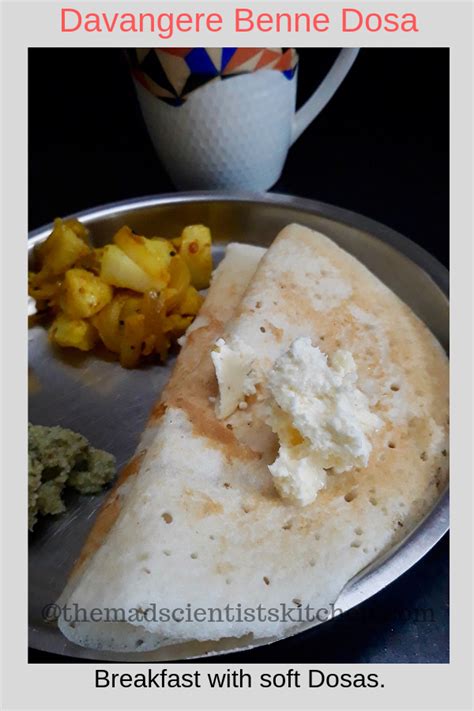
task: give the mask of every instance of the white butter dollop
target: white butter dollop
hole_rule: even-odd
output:
[[[227,344],[223,338],[217,340],[211,353],[219,388],[219,397],[216,403],[216,413],[218,418],[224,419],[230,416],[238,407],[242,409],[246,407],[245,398],[250,395],[255,394],[256,390],[257,375],[254,368],[255,352],[239,338],[235,337]]]
[[[330,469],[335,473],[341,473],[355,467],[367,466],[372,447],[367,435],[381,427],[382,421],[370,411],[367,397],[357,386],[357,371],[351,352],[337,349],[330,360],[318,347],[313,347],[309,338],[303,337],[295,340],[290,347],[276,362],[268,377],[269,405],[269,423],[279,438],[279,452],[276,460],[269,467],[276,489],[282,497],[293,503],[304,506],[314,501],[318,492],[326,483],[326,470]]]

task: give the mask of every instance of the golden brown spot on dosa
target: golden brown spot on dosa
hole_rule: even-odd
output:
[[[120,487],[131,477],[136,475],[144,458],[146,451],[145,450],[134,456],[121,472],[114,486],[99,511],[82,549],[79,557],[75,563],[71,572],[71,576],[75,575],[86,561],[91,557],[102,544],[105,537],[112,527],[116,520],[120,512],[121,506]]]
[[[186,508],[190,507],[186,504],[190,504],[193,509],[194,515],[200,518],[204,518],[210,515],[215,515],[223,512],[223,505],[215,501],[207,495],[202,492],[193,490],[186,486],[184,493],[188,500],[185,504]]]
[[[281,342],[283,335],[283,331],[282,329],[275,326],[271,323],[268,323],[268,327],[277,342]]]
[[[238,440],[232,430],[227,427],[225,422],[217,419],[213,403],[208,399],[218,397],[217,381],[210,353],[211,343],[222,333],[222,323],[214,319],[205,327],[192,332],[186,345],[186,357],[178,360],[171,378],[163,394],[162,406],[179,408],[185,412],[192,426],[194,435],[206,438],[211,446],[217,446],[229,459],[238,458],[245,460],[258,459],[258,454]],[[196,354],[200,354],[199,360]]]
[[[209,444],[214,446],[221,450],[228,459],[233,459],[238,458],[246,461],[259,459],[259,454],[238,440],[233,431],[227,428],[225,422],[217,419],[213,409],[209,404],[199,400],[195,397],[184,397],[178,396],[174,400],[168,401],[168,405],[181,409],[186,413],[193,429],[193,434],[207,439]]]
[[[149,420],[149,424],[153,423],[164,415],[166,411],[166,405],[163,401],[159,400],[152,410],[150,416]]]

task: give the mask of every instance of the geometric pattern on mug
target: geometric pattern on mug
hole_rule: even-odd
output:
[[[212,81],[226,80],[242,74],[267,69],[281,72],[286,78],[291,79],[296,71],[299,58],[294,48],[176,48],[172,49],[156,48],[147,49],[141,48],[129,50],[133,73],[138,82],[158,98],[173,106],[180,106],[192,92]]]

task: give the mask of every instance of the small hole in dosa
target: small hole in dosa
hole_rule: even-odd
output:
[[[344,497],[345,501],[349,503],[353,501],[357,496],[357,492],[353,490],[350,490]]]

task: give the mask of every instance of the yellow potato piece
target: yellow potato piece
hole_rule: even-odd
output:
[[[184,333],[193,320],[193,316],[183,316],[180,314],[172,314],[166,317],[164,329],[165,333],[172,332],[175,337],[178,337]]]
[[[72,347],[84,351],[88,351],[92,349],[97,341],[98,335],[96,330],[90,321],[82,319],[71,319],[66,315],[61,313],[56,318],[52,324],[49,331],[49,337],[53,342],[62,347]]]
[[[67,271],[62,286],[60,301],[60,306],[67,315],[72,318],[89,318],[98,312],[112,300],[113,294],[113,288],[92,273],[80,268],[72,268]]]
[[[114,239],[115,244],[132,260],[144,271],[152,277],[154,285],[157,289],[161,289],[165,288],[169,281],[169,277],[168,268],[174,251],[172,245],[164,239],[160,239],[150,240],[140,235],[134,234],[129,227],[124,226],[115,234]]]
[[[72,218],[64,221],[64,225],[72,230],[77,236],[88,244],[89,236],[89,231],[87,227],[76,218]]]
[[[182,241],[182,237],[180,235],[179,237],[173,238],[170,239],[170,241],[176,250],[180,251]]]
[[[124,321],[127,317],[135,314],[139,314],[143,313],[143,296],[136,294],[130,293],[125,295],[120,315],[121,320]]]
[[[197,290],[208,288],[212,271],[211,234],[209,229],[202,225],[192,225],[184,228],[182,235],[182,239],[179,253],[188,266],[191,276],[191,283]]]
[[[178,305],[177,310],[179,313],[185,316],[196,315],[201,307],[203,300],[203,298],[193,286],[188,286]]]
[[[100,338],[107,348],[114,353],[120,353],[120,346],[122,330],[122,326],[120,323],[121,313],[124,303],[128,296],[122,293],[115,295],[111,302],[106,305],[100,312],[93,316],[91,320],[94,326],[97,330]]]
[[[166,308],[168,312],[176,308],[184,296],[190,284],[191,278],[189,269],[185,261],[178,254],[171,259],[169,268],[170,280],[168,288],[164,290],[163,295],[166,304]]]
[[[151,335],[145,335],[143,340],[142,347],[142,355],[147,356],[151,355],[155,350],[156,340],[156,336],[149,334]]]
[[[155,291],[150,291],[145,293],[142,306],[145,319],[145,334],[143,354],[148,355],[153,352],[157,353],[162,361],[165,361],[170,347],[170,340],[164,331],[166,320],[166,304],[164,296]]]
[[[113,286],[130,289],[134,291],[143,292],[155,288],[155,283],[152,277],[144,271],[116,245],[105,245],[102,258],[100,278],[105,282]]]
[[[163,297],[156,291],[149,291],[144,294],[142,305],[143,313],[145,317],[146,328],[146,332],[155,336],[163,330],[164,319],[166,315],[165,310],[165,303]]]
[[[162,265],[168,268],[172,258],[177,254],[177,251],[171,242],[163,238],[156,237],[151,239],[145,238],[146,248],[160,261]]]
[[[104,248],[94,248],[86,255],[78,260],[75,264],[76,267],[82,268],[92,272],[98,276],[100,275],[101,268],[101,264]]]
[[[124,322],[123,332],[120,349],[120,362],[123,367],[132,368],[136,366],[139,362],[142,350],[142,346],[145,335],[145,318],[143,314],[136,313],[127,317]]]
[[[51,234],[43,244],[38,247],[36,253],[41,265],[41,277],[45,280],[62,274],[68,269],[74,265],[76,261],[90,252],[90,247],[86,244],[82,238],[78,236],[72,228],[67,226],[61,219],[57,218],[54,223],[54,228]]]
[[[60,279],[54,279],[51,281],[46,281],[38,274],[30,272],[28,276],[28,294],[37,301],[48,301],[54,298],[59,294],[62,283]]]

